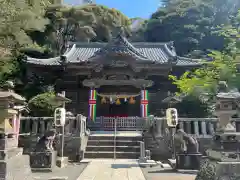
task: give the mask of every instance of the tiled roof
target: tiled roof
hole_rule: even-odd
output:
[[[161,64],[170,63],[176,64],[178,66],[194,66],[199,64],[199,61],[194,60],[187,58],[179,57],[177,56],[172,42],[164,43],[147,43],[143,42],[133,43],[128,42],[126,38],[120,35],[116,36],[118,37],[112,39],[109,43],[71,43],[69,48],[63,56],[65,56],[68,63],[73,63],[91,61],[105,55],[120,54],[134,57],[136,60],[153,62]],[[40,59],[27,57],[27,62],[32,64],[47,65],[60,65],[61,57],[58,57],[46,59]]]

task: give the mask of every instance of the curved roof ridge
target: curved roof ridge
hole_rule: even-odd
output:
[[[122,35],[118,35],[121,36],[118,38],[121,38],[123,40],[124,44],[128,46],[128,49],[129,47],[131,51],[132,49],[133,53],[135,53],[140,56],[144,56],[142,57],[146,59],[148,58],[144,55],[145,54],[141,52],[137,49],[128,41],[126,37],[123,37]]]
[[[177,65],[180,66],[192,66],[201,65],[203,63],[202,60],[203,59],[196,59],[185,57],[177,56]]]
[[[69,47],[69,51],[67,51],[62,55],[64,56],[68,59],[72,54],[73,56],[74,51],[75,53],[76,48],[76,44],[74,44],[70,49]]]
[[[165,48],[167,53],[171,56],[173,57],[177,57],[177,55],[175,49],[171,43],[172,49],[169,48],[167,44],[165,44],[164,47]]]
[[[196,59],[182,56],[176,56],[179,58],[185,60],[193,61],[194,62],[198,62],[203,60],[201,59]]]
[[[74,42],[69,42],[70,45],[74,45],[75,43],[76,47],[82,46],[80,47],[103,47],[103,46],[108,44],[110,42],[84,42],[72,41]],[[135,42],[127,41],[134,46],[140,46],[142,47],[145,46],[143,47],[147,46],[145,47],[152,46],[162,46],[166,44],[168,45],[172,43],[172,41],[164,42]]]
[[[119,34],[109,42],[105,44],[105,45],[95,52],[93,56],[91,57],[94,57],[103,53],[104,54],[108,52],[106,51],[114,51],[119,52],[125,54],[123,53],[128,53],[137,57],[140,59],[144,59],[144,60],[148,59],[144,54],[137,49],[124,37],[120,34]],[[122,47],[121,45],[122,43]]]
[[[167,42],[129,42],[133,45],[148,46],[162,46],[166,44],[168,45],[172,43],[174,41],[169,41]]]
[[[28,63],[39,64],[44,64],[55,65],[59,65],[60,63],[61,56],[58,56],[50,58],[44,58],[42,59],[38,58],[34,58],[27,56],[27,61]],[[76,45],[74,45],[70,48],[68,48],[62,56],[65,56],[67,58],[71,56],[75,51],[76,49]]]

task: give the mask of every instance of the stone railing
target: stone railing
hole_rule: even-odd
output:
[[[52,117],[23,117],[21,118],[20,129],[20,135],[38,135],[45,134],[43,133],[50,129],[53,128],[54,124],[54,118]],[[86,120],[82,120],[85,119],[81,117],[84,117],[80,114],[75,117],[67,117],[66,119],[65,130],[65,134],[68,135],[75,134],[76,136],[79,132],[81,134],[86,132]]]
[[[180,125],[180,126],[186,133],[191,134],[197,136],[203,137],[212,136],[215,131],[217,124],[217,118],[179,118],[178,121]],[[158,134],[163,134],[165,130],[166,126],[167,128],[166,119],[164,118],[155,118],[154,121],[156,127],[157,125]]]
[[[119,131],[131,131],[142,130],[144,126],[144,122],[146,122],[146,118],[138,117],[97,117],[95,121],[88,121],[87,123],[88,127],[92,130],[99,130],[114,131],[116,125],[116,129]]]
[[[76,117],[68,117],[67,120],[68,123],[66,124],[65,129],[66,134],[75,134],[82,133],[86,131],[86,126],[92,130],[114,130],[115,120],[116,122],[117,130],[141,130],[144,128],[144,124],[145,118],[137,117],[122,117],[118,118],[104,117],[99,117],[94,121],[81,121],[80,114]],[[179,118],[179,123],[186,133],[191,134],[202,137],[212,136],[216,128],[217,124],[217,118]],[[31,135],[42,134],[53,126],[53,117],[22,117],[20,127],[20,135],[28,134]],[[154,122],[157,127],[159,134],[163,134],[167,126],[165,118],[154,118]],[[240,132],[240,118],[232,118],[236,126],[237,131]]]

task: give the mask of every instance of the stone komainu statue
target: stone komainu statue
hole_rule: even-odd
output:
[[[197,139],[196,139],[192,136],[184,132],[184,130],[180,128],[180,127],[179,123],[176,127],[176,132],[174,136],[174,144],[176,153],[199,153],[199,145]]]
[[[47,131],[38,141],[35,148],[35,151],[49,151],[54,150],[53,145],[56,135],[56,130],[54,129],[50,129],[52,130]]]

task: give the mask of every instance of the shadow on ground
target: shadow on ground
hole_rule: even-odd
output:
[[[148,173],[166,173],[181,174],[185,174],[188,175],[186,174],[193,175],[197,175],[197,171],[189,171],[185,170],[187,171],[184,170],[178,171],[171,169],[163,169],[161,170],[155,170],[153,171],[149,170]]]
[[[113,164],[110,166],[114,169],[128,168],[136,167],[140,167],[139,166],[138,164]]]

